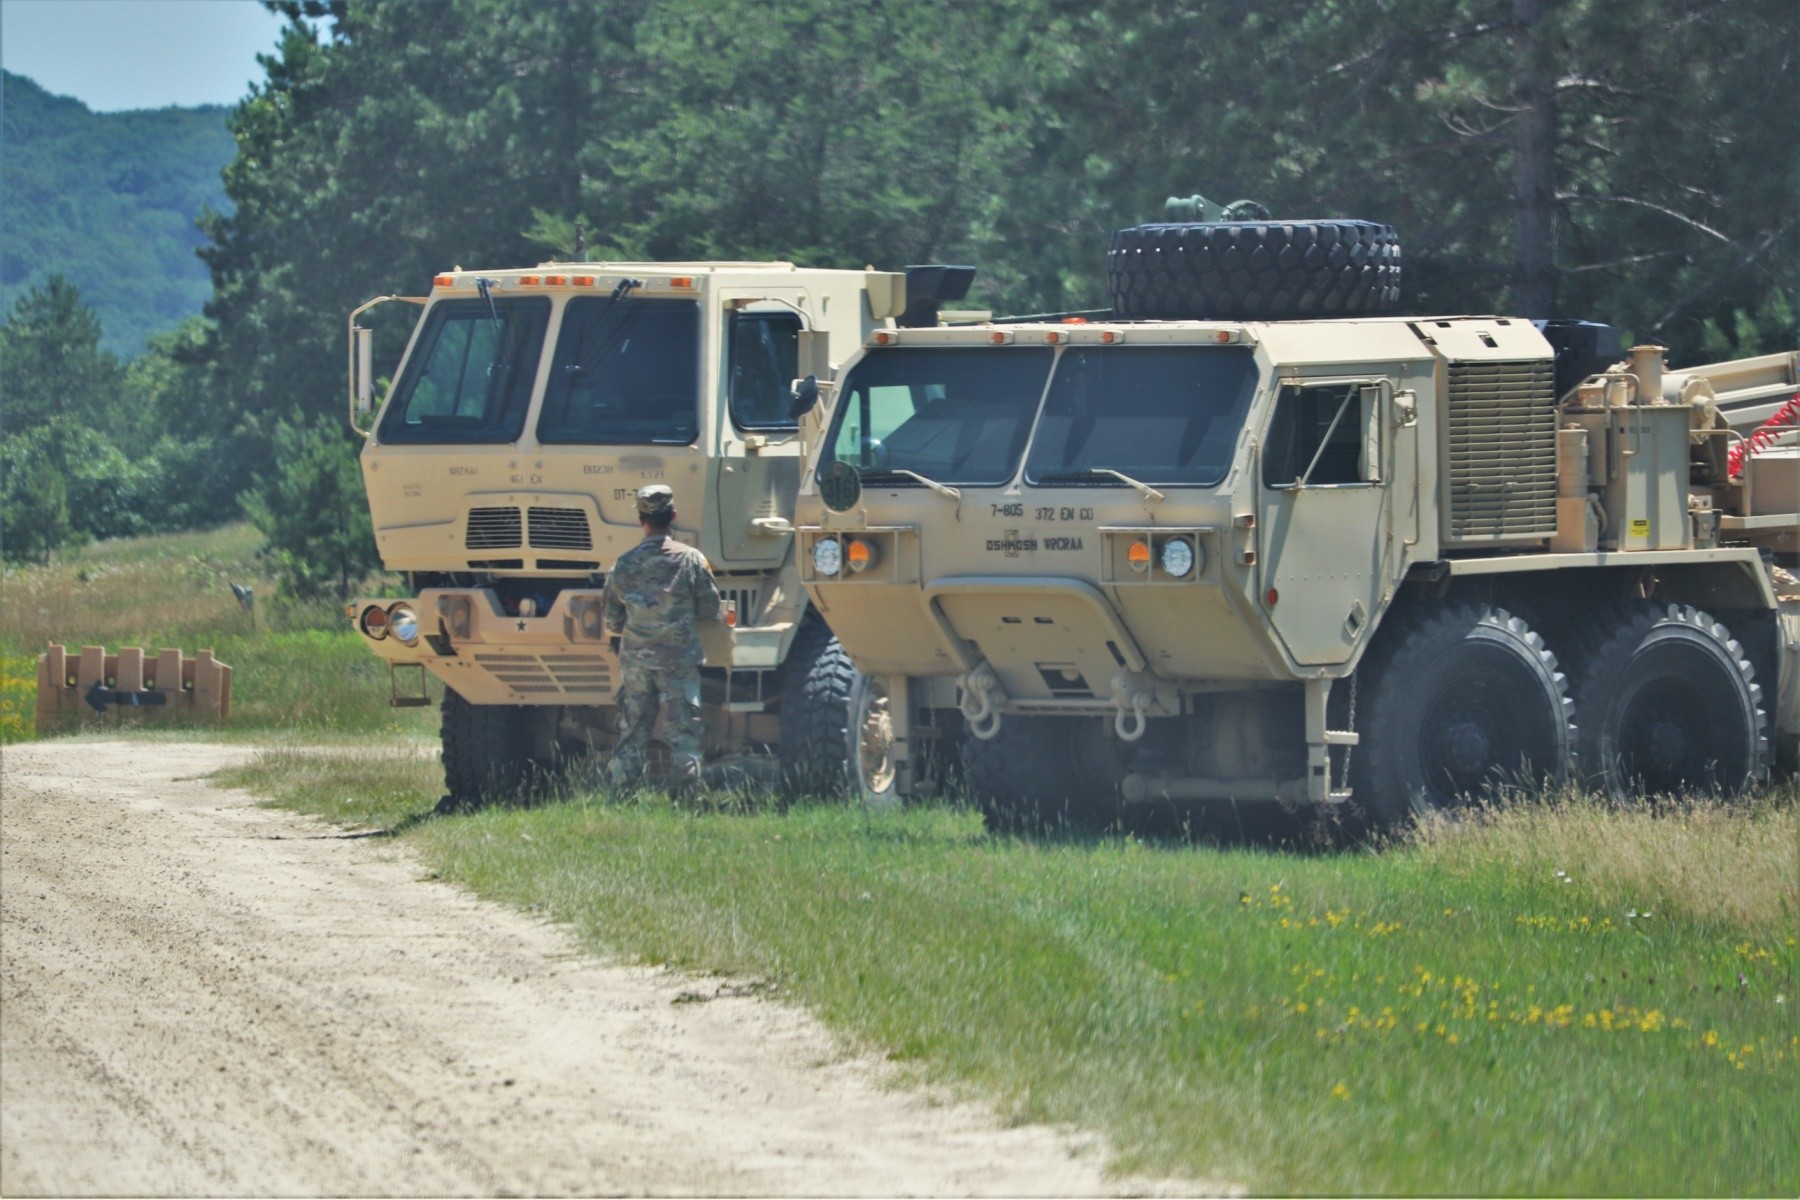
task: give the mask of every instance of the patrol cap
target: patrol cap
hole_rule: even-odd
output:
[[[639,513],[645,515],[656,515],[673,511],[674,507],[674,497],[671,487],[661,484],[652,484],[639,489],[636,494],[636,503]]]

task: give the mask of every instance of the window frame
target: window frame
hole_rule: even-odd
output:
[[[1387,419],[1394,394],[1394,383],[1389,377],[1278,378],[1268,422],[1261,440],[1257,468],[1259,486],[1273,492],[1309,491],[1322,489],[1375,488],[1386,486]],[[1354,389],[1360,397],[1358,419],[1364,423],[1357,442],[1359,479],[1349,482],[1318,483],[1297,479],[1284,483],[1269,483],[1267,451],[1280,413],[1283,397],[1290,391]]]

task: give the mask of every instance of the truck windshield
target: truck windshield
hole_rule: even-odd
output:
[[[445,444],[514,442],[520,436],[536,375],[550,307],[546,297],[497,300],[493,309],[482,300],[442,300],[431,308],[413,356],[408,362],[379,426],[378,437],[385,443]]]
[[[1034,484],[1080,484],[1117,487],[1125,484],[1095,468],[1120,472],[1148,484],[1207,486],[1219,483],[1228,471],[1257,377],[1252,351],[1245,347],[1164,346],[1107,348],[1071,346],[1060,358],[1027,463],[1026,480]]]
[[[623,298],[582,298],[571,301],[565,311],[538,427],[538,438],[543,443],[639,444],[690,444],[698,437],[700,311],[697,301]]]
[[[851,371],[842,386],[820,470],[837,460],[854,464],[868,481],[905,486],[924,486],[897,471],[913,471],[941,484],[996,485],[1007,482],[1016,470],[1054,353],[1048,348],[969,348],[890,349],[870,353]]]

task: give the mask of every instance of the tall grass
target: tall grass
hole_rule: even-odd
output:
[[[274,587],[255,554],[260,540],[255,530],[241,522],[213,530],[95,543],[67,553],[49,567],[7,567],[0,581],[0,742],[32,736],[37,656],[50,641],[68,646],[103,645],[111,652],[123,647],[211,649],[233,669],[233,715],[221,734],[278,730],[323,733],[427,734],[436,718],[430,710],[390,708],[386,668],[363,647],[335,604],[283,605],[274,601]],[[169,715],[121,712],[81,717],[70,729],[170,728],[183,724]],[[244,611],[230,588],[234,582],[256,589],[255,613]]]
[[[1654,817],[1577,802],[1499,812],[1421,833],[1381,851],[1299,855],[1114,837],[1094,840],[992,838],[971,815],[943,807],[877,815],[835,806],[678,810],[659,798],[576,794],[540,807],[434,817],[435,765],[415,755],[276,753],[232,777],[295,808],[398,830],[445,879],[568,924],[597,951],[763,981],[917,1077],[989,1097],[1016,1119],[1068,1122],[1107,1133],[1122,1169],[1237,1180],[1257,1192],[1786,1194],[1800,1186],[1800,1043],[1793,901],[1800,814],[1791,788],[1742,807],[1694,803]]]

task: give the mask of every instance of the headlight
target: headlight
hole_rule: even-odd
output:
[[[373,640],[380,640],[386,637],[389,631],[388,612],[380,606],[371,605],[363,610],[359,624],[362,632]]]
[[[859,537],[850,540],[844,552],[844,556],[851,571],[861,573],[876,565],[880,557],[879,551],[873,542]]]
[[[842,564],[842,546],[836,538],[822,538],[814,544],[812,554],[815,571],[820,575],[831,577],[839,575]]]
[[[409,646],[415,644],[419,637],[420,629],[418,617],[409,605],[399,604],[389,609],[387,615],[389,629],[398,640]]]
[[[1195,566],[1195,553],[1192,544],[1181,538],[1172,538],[1164,544],[1161,557],[1162,568],[1169,574],[1178,577],[1187,575]]]

